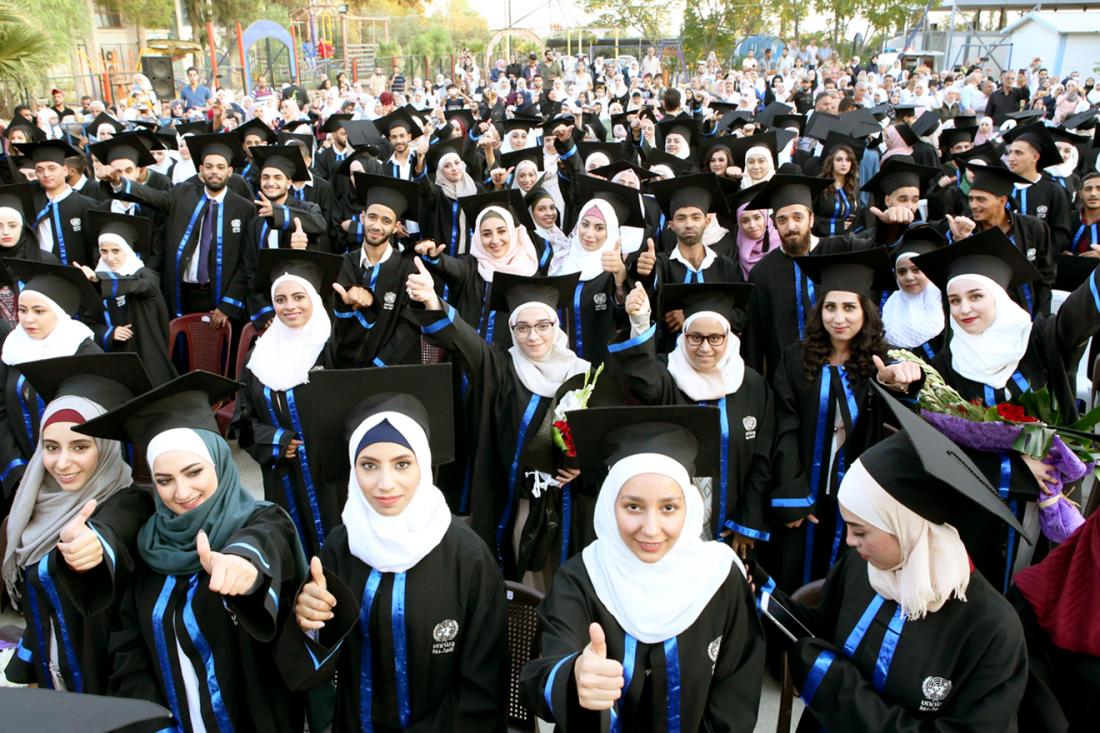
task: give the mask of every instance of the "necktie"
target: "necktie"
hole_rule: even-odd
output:
[[[209,256],[214,233],[216,208],[219,204],[208,197],[208,205],[206,210],[200,235],[199,249],[197,255],[199,259],[196,279],[200,283],[209,283]]]

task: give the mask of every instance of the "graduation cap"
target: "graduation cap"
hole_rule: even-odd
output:
[[[139,167],[154,165],[156,161],[149,149],[138,137],[135,133],[129,133],[116,136],[90,145],[91,153],[104,164],[110,164],[120,160],[127,160]]]
[[[817,292],[822,296],[831,291],[846,291],[869,297],[876,291],[892,289],[896,284],[889,256],[885,247],[874,248],[823,255],[807,255],[794,258],[797,265],[818,286]]]
[[[104,112],[100,112],[90,123],[87,124],[86,129],[97,139],[99,130],[102,126],[106,125],[112,128],[115,135],[123,133],[126,129],[124,124],[108,115]]]
[[[768,127],[774,127],[774,121],[776,116],[783,115],[788,115],[796,111],[793,106],[778,101],[774,101],[761,110],[755,117],[756,121]]]
[[[500,157],[500,167],[507,169],[512,168],[524,161],[529,161],[534,164],[537,170],[542,171],[544,166],[544,155],[541,147],[533,147],[502,154]]]
[[[1005,117],[1021,124],[1025,123],[1030,124],[1038,122],[1042,118],[1044,118],[1046,114],[1045,110],[1033,109],[1022,110],[1006,113]]]
[[[888,195],[901,188],[914,187],[923,192],[928,181],[941,171],[936,167],[918,165],[909,156],[894,156],[883,163],[878,173],[866,182],[862,187],[862,191],[883,196]]]
[[[577,182],[577,189],[578,217],[585,209],[588,202],[593,199],[600,199],[609,203],[615,211],[620,226],[645,227],[645,222],[639,198],[640,192],[634,188],[592,176],[583,176]]]
[[[976,115],[972,114],[960,114],[951,119],[951,120],[956,128],[971,127],[978,128],[978,120]]]
[[[41,142],[47,139],[45,132],[29,121],[20,115],[16,115],[6,129],[4,134],[10,141],[11,133],[17,130],[23,130],[31,142]]]
[[[916,132],[909,124],[899,123],[893,126],[906,145],[911,146],[919,142],[919,136]]]
[[[530,117],[526,115],[516,115],[509,119],[505,119],[501,125],[505,135],[517,130],[531,131],[531,129],[538,128],[542,125],[543,121],[542,117]]]
[[[1047,131],[1055,142],[1061,142],[1070,144],[1076,146],[1086,145],[1091,142],[1091,138],[1086,135],[1078,135],[1071,132],[1064,127],[1056,127],[1052,128],[1047,128]]]
[[[581,472],[593,482],[602,482],[609,468],[621,460],[641,454],[655,453],[670,457],[685,468],[689,476],[718,476],[721,436],[719,408],[707,406],[632,406],[628,407],[594,407],[566,412],[566,417],[573,437]]]
[[[412,140],[422,135],[422,128],[416,121],[408,107],[401,107],[386,115],[373,120],[373,124],[379,133],[387,137],[396,129],[402,128],[407,131]]]
[[[689,147],[694,147],[698,145],[701,134],[699,122],[695,118],[684,116],[674,116],[663,119],[656,124],[662,147],[663,141],[671,134],[679,134],[685,139]]]
[[[582,166],[587,163],[588,158],[596,153],[603,153],[607,158],[610,163],[622,158],[623,143],[619,142],[584,141],[576,143]]]
[[[931,111],[925,111],[910,126],[913,131],[920,137],[925,137],[934,133],[940,125],[940,121],[938,115]]]
[[[749,300],[754,286],[748,283],[697,283],[693,284],[669,283],[660,285],[658,293],[658,310],[662,315],[675,310],[683,310],[685,318],[701,312],[715,312],[727,319],[736,333],[742,331],[747,322]]]
[[[774,167],[778,165],[778,146],[775,131],[768,131],[745,137],[729,137],[724,139],[731,152],[732,165],[745,169],[747,154],[752,147],[763,147],[769,150]]]
[[[730,132],[734,132],[754,122],[753,113],[748,110],[733,110],[725,114],[716,122],[715,131],[720,132],[725,131]]]
[[[1031,182],[1006,168],[997,166],[974,164],[968,162],[962,165],[973,173],[973,180],[970,186],[971,190],[983,191],[996,196],[1010,196],[1016,183],[1030,184]]]
[[[641,182],[658,177],[654,173],[644,168],[625,160],[620,159],[606,166],[599,167],[589,171],[590,177],[597,176],[610,181],[619,174],[627,170],[632,170],[638,177]]]
[[[679,158],[675,156],[658,149],[653,149],[645,152],[645,164],[650,170],[657,165],[662,165],[666,166],[672,170],[674,176],[680,176],[691,172],[694,168],[693,162],[688,158]]]
[[[98,312],[103,307],[98,292],[79,268],[31,260],[6,257],[3,261],[15,281],[24,282],[23,291],[29,290],[44,295],[52,300],[65,312],[71,316],[76,316],[82,310]]]
[[[797,113],[790,113],[788,114],[779,114],[774,116],[770,127],[775,130],[783,130],[796,127],[801,135],[806,123],[805,117]]]
[[[767,181],[762,181],[746,188],[740,188],[740,181],[736,179],[727,179],[719,176],[719,181],[726,198],[727,208],[736,221],[737,211],[741,206],[749,203],[767,185]]]
[[[899,104],[892,106],[892,117],[896,120],[900,120],[905,117],[915,116],[917,105],[913,104]]]
[[[143,130],[151,133],[157,131],[158,125],[156,122],[140,120],[134,120],[130,122],[131,127],[131,131],[138,131]]]
[[[266,278],[267,286],[262,289],[267,292],[274,281],[284,274],[296,275],[308,281],[324,301],[333,290],[331,285],[338,278],[344,257],[337,255],[310,249],[301,250],[281,248],[275,249],[264,248],[259,250],[256,271],[259,276]]]
[[[871,380],[872,384],[903,430],[866,449],[858,460],[879,485],[902,504],[930,522],[941,524],[949,522],[957,523],[957,518],[975,506],[999,519],[1017,531],[1031,544],[1033,539],[1027,536],[1022,525],[970,458],[951,440],[896,399],[890,392]],[[959,503],[960,496],[968,500],[964,505]]]
[[[434,143],[429,148],[426,155],[426,164],[430,172],[433,173],[438,169],[441,159],[446,155],[450,153],[457,155],[460,159],[463,158],[465,147],[465,138],[459,137],[457,138],[451,138]]]
[[[523,226],[530,232],[534,231],[535,225],[521,190],[517,188],[506,188],[462,197],[458,200],[469,226],[473,227],[481,211],[490,206],[496,206],[506,209],[512,214],[515,224]]]
[[[114,408],[133,398],[135,393],[142,393],[154,388],[138,354],[131,352],[118,352],[71,355],[28,362],[20,365],[21,373],[47,404],[60,396],[75,396],[86,397],[107,410]]]
[[[967,162],[975,160],[979,160],[990,166],[999,167],[1004,167],[1004,163],[1001,159],[1001,150],[991,142],[986,142],[967,150],[950,156],[950,159],[954,161],[960,166],[965,167]]]
[[[32,227],[37,212],[34,203],[35,186],[29,182],[0,185],[0,208],[11,208],[21,213],[25,226]]]
[[[238,382],[203,370],[194,370],[139,395],[119,406],[75,428],[76,432],[94,437],[117,440],[127,440],[142,448],[155,436],[169,429],[182,428],[200,429],[218,433],[218,428],[212,407],[233,396],[239,387]]]
[[[309,173],[300,147],[296,145],[255,145],[250,149],[257,168],[260,172],[269,167],[274,168],[282,172],[292,181],[304,181],[309,179]]]
[[[891,247],[889,251],[891,260],[896,264],[901,255],[920,255],[928,253],[948,245],[946,238],[932,226],[923,223],[909,227],[903,234],[900,240]]]
[[[842,115],[839,131],[858,140],[862,145],[865,139],[882,133],[883,129],[875,117],[866,110],[855,110]]]
[[[364,120],[352,120],[342,124],[347,133],[348,144],[356,148],[366,147],[372,149],[372,155],[376,155],[386,141],[382,134],[373,122]]]
[[[253,118],[236,128],[235,133],[243,145],[246,138],[250,136],[255,136],[261,139],[261,144],[270,145],[274,145],[279,141],[276,132],[262,120],[258,118]]]
[[[353,119],[354,115],[350,113],[334,113],[328,117],[324,124],[320,129],[321,132],[329,133],[333,133],[342,128],[344,123]]]
[[[657,181],[647,182],[648,191],[653,194],[665,215],[671,219],[677,210],[687,207],[699,208],[705,213],[726,214],[725,197],[717,176],[709,172]]]
[[[535,302],[543,303],[554,309],[571,307],[573,294],[579,279],[579,273],[552,277],[526,277],[497,271],[494,276],[490,297],[490,308],[495,311],[510,313],[518,307],[526,303]]]
[[[210,123],[202,120],[187,122],[177,123],[175,127],[176,134],[182,137],[188,135],[210,134],[211,130]]]
[[[834,115],[830,113],[815,111],[809,118],[805,126],[803,133],[804,136],[813,138],[823,142],[826,139],[830,131],[844,132],[846,126],[839,115]]]
[[[949,128],[945,127],[941,131],[939,140],[940,146],[943,150],[949,150],[956,145],[964,142],[968,142],[972,143],[978,130],[977,126],[957,126]]]
[[[15,147],[19,153],[29,158],[35,164],[49,162],[64,165],[66,158],[80,156],[80,152],[63,140],[46,140],[41,142],[31,143],[17,143]]]
[[[590,134],[596,137],[600,141],[606,141],[608,136],[607,130],[600,119],[594,115],[589,114],[585,119],[584,125],[586,135]],[[586,107],[586,113],[588,112]]]
[[[454,461],[454,426],[451,365],[444,363],[428,365],[408,365],[373,368],[322,370],[312,373],[309,382],[297,388],[303,436],[310,446],[311,462],[316,454],[325,482],[345,488],[351,468],[348,459],[349,441],[357,427],[369,417],[380,412],[394,412],[407,416],[423,428],[428,439],[434,466]],[[340,434],[334,435],[334,426],[339,426]],[[430,467],[421,467],[421,471],[428,471]]]
[[[1087,129],[1096,125],[1095,119],[1100,112],[1096,107],[1090,107],[1089,109],[1073,115],[1068,116],[1063,122],[1062,126],[1069,129]]]
[[[1037,169],[1041,170],[1051,166],[1060,165],[1063,161],[1052,136],[1045,125],[1034,124],[1030,125],[1019,125],[1001,135],[1005,145],[1018,141],[1027,143],[1039,153],[1039,159],[1036,165]]]
[[[778,173],[771,178],[754,198],[748,204],[748,209],[769,209],[776,211],[790,205],[800,204],[812,209],[814,198],[832,183],[829,179],[793,174]]]
[[[558,126],[574,126],[576,121],[573,113],[558,113],[541,123],[544,134],[551,135]]]
[[[234,170],[242,170],[247,164],[247,158],[236,135],[232,133],[221,133],[219,134],[196,134],[186,138],[186,144],[193,160],[197,166],[202,164],[207,155],[217,155],[223,157]]]
[[[306,133],[293,133],[280,131],[277,137],[278,145],[296,145],[304,146],[306,154],[312,155],[315,139],[313,135]]]
[[[461,122],[464,130],[469,131],[473,129],[479,123],[472,111],[467,109],[454,109],[450,110],[445,110],[444,114],[445,118],[448,122],[452,122],[457,119]],[[540,118],[539,123],[542,123]]]
[[[1041,278],[1040,273],[998,227],[993,227],[953,244],[922,255],[914,260],[914,264],[934,283],[942,290],[946,290],[947,283],[954,277],[969,274],[979,274],[988,277],[1006,290]]]
[[[154,131],[143,128],[138,128],[127,134],[135,136],[149,151],[159,151],[167,149],[169,147],[159,135]],[[175,143],[171,147],[176,148]]]
[[[35,731],[39,733],[67,733],[78,726],[85,733],[104,733],[122,731],[126,733],[149,733],[173,727],[176,723],[171,712],[162,706],[143,700],[59,691],[46,689],[0,688],[0,705],[4,712],[5,725],[14,730]]]
[[[1099,258],[1078,256],[1066,252],[1056,257],[1056,274],[1053,289],[1071,292],[1075,290],[1089,278],[1100,262]]]
[[[403,219],[417,220],[420,191],[418,184],[402,179],[357,172],[354,176],[356,202],[363,206],[364,211],[372,205],[377,204],[389,208],[398,220]]]
[[[153,236],[153,220],[148,217],[113,212],[109,210],[89,209],[87,216],[87,236],[94,242],[98,243],[100,237],[111,233],[122,238],[133,251],[141,256],[151,252]]]

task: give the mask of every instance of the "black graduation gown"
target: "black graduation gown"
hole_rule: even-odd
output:
[[[321,556],[329,592],[336,596],[335,618],[327,622],[315,641],[300,630],[292,615],[286,620],[277,645],[277,661],[291,689],[302,690],[338,676],[333,731],[339,733],[365,730],[371,722],[376,733],[411,731],[418,733],[499,732],[505,731],[508,699],[508,662],[505,590],[489,548],[459,519],[454,519],[441,542],[413,567],[401,574],[377,572],[350,553],[346,526],[339,525],[330,533]]]
[[[168,340],[169,316],[157,274],[148,267],[143,267],[132,276],[105,279],[103,273],[99,274],[107,329],[101,335],[100,342],[106,352],[133,352],[139,355],[153,386],[159,386],[178,376],[176,369],[168,357],[169,349]],[[113,335],[116,328],[127,324],[133,328],[133,336],[126,342],[114,341]]]
[[[331,180],[337,168],[346,156],[353,154],[355,151],[353,147],[348,145],[342,153],[338,152],[334,145],[321,148],[317,153],[315,159],[315,167],[319,175],[327,180]]]
[[[672,731],[747,732],[754,731],[764,669],[764,639],[752,597],[739,565],[734,563],[726,580],[692,624],[677,636],[657,645],[631,641],[634,648],[634,664],[624,664],[625,690],[617,706],[621,731],[635,733]],[[607,715],[579,707],[574,676],[576,658],[589,643],[589,624],[600,623],[606,638],[608,658],[624,661],[628,635],[597,597],[581,555],[573,557],[557,571],[552,589],[538,610],[542,626],[541,657],[526,663],[521,676],[523,698],[530,709],[541,719],[554,722],[562,733],[598,731]],[[678,727],[670,724],[675,716]]]
[[[1067,176],[1057,176],[1049,173],[1045,173],[1056,183],[1064,189],[1068,197],[1071,209],[1074,208],[1082,184],[1080,176],[1075,173],[1071,173]]]
[[[46,405],[23,376],[18,366],[10,366],[0,361],[0,382],[4,390],[3,400],[0,400],[0,483],[3,487],[2,516],[6,516],[11,503],[11,498],[22,477],[25,467],[37,444],[40,419]],[[82,342],[73,355],[102,353],[102,349],[89,337]]]
[[[329,181],[319,176],[315,176],[300,189],[291,188],[290,197],[295,200],[314,203],[319,207],[326,224],[324,233],[317,237],[317,246],[321,251],[342,253],[344,249],[338,248],[338,244],[343,238],[343,232],[340,227],[342,209],[337,202],[336,194],[333,186]]]
[[[1051,293],[1056,278],[1056,252],[1052,245],[1051,230],[1046,223],[1035,217],[1013,212],[1011,216],[1011,231],[1007,233],[1008,237],[1036,268],[1041,273],[1041,279],[1036,282],[1022,285],[1009,292],[1012,298],[1034,316],[1050,313]],[[949,244],[955,243],[949,229],[946,235]]]
[[[771,500],[774,540],[767,545],[768,564],[781,587],[792,590],[812,580],[824,577],[831,566],[845,553],[844,528],[835,495],[845,472],[864,450],[885,437],[883,420],[888,411],[877,396],[868,379],[861,376],[853,366],[824,366],[811,382],[807,382],[803,370],[801,343],[788,346],[772,381],[776,399],[775,475]],[[835,433],[838,404],[844,428],[844,443],[833,456],[830,451]],[[811,513],[820,521],[816,525],[807,520],[798,528],[788,528],[785,524],[804,518]]]
[[[128,182],[116,196],[149,205],[165,213],[167,221],[166,240],[155,243],[148,266],[160,274],[161,285],[170,316],[177,317],[183,314],[184,305],[182,296],[183,274],[199,247],[203,220],[207,205],[204,185],[196,181],[182,183],[167,192]],[[256,205],[251,201],[227,189],[218,213],[209,261],[210,291],[209,309],[218,309],[232,319],[241,320],[247,315],[245,302],[255,267],[256,250],[255,231]]]
[[[104,545],[103,561],[95,568],[84,573],[73,572],[55,547],[35,565],[23,568],[21,609],[26,626],[15,653],[4,672],[8,681],[19,684],[37,683],[40,688],[55,689],[49,646],[52,638],[57,647],[58,672],[67,691],[106,695],[111,668],[109,645],[111,628],[117,612],[117,601],[133,570],[134,543],[139,529],[153,512],[153,503],[150,491],[133,486],[118,492],[98,506],[88,523]]]
[[[447,245],[446,252],[454,257],[468,253],[474,221],[467,221],[457,200],[449,198],[437,184],[425,178],[420,183],[420,211],[421,239],[431,239],[437,243]],[[475,180],[475,186],[479,194],[486,189]],[[461,231],[463,221],[465,221],[466,232]],[[535,232],[528,232],[533,236]]]
[[[1084,345],[1100,328],[1100,305],[1092,288],[1100,286],[1096,271],[1068,296],[1056,314],[1036,317],[1031,331],[1027,348],[1015,372],[1002,390],[967,379],[953,369],[950,342],[940,351],[933,363],[948,385],[955,388],[965,400],[979,399],[988,407],[1015,398],[1025,391],[1037,391],[1045,387],[1052,393],[1063,412],[1076,421],[1076,390],[1067,375],[1075,373],[1075,359],[1079,358]],[[994,518],[986,520],[983,514],[971,513],[959,518],[958,529],[978,569],[1003,591],[1007,590],[1019,540],[1018,534]],[[1032,474],[1017,452],[995,453],[968,451],[969,455],[1011,508],[1022,518],[1025,502],[1037,500],[1040,491]]]
[[[830,186],[815,198],[813,205],[814,222],[812,232],[815,236],[822,237],[838,236],[847,233],[856,233],[867,227],[869,212],[862,204],[858,190],[854,196],[850,196],[844,191]]]
[[[37,239],[39,223],[48,219],[53,237],[53,245],[48,251],[60,260],[62,264],[71,264],[74,260],[85,264],[98,262],[98,244],[85,235],[88,210],[95,208],[95,200],[81,194],[73,189],[55,205],[49,203],[44,190],[36,182],[33,199],[36,212],[34,225],[31,227]]]
[[[569,535],[565,531],[564,507],[572,498],[573,485],[545,490],[536,498],[531,491],[532,480],[526,473],[533,468],[524,461],[524,453],[554,402],[553,397],[544,397],[528,391],[515,371],[510,354],[502,346],[486,343],[452,306],[444,304],[444,311],[409,310],[432,343],[450,350],[461,367],[467,381],[466,406],[478,434],[473,436],[471,478],[469,493],[471,526],[494,552],[507,578],[521,578],[527,570],[540,571],[560,557],[572,555],[572,548],[556,549],[569,544]],[[530,499],[530,510],[518,551],[513,546],[513,529],[520,497]]]
[[[1069,224],[1071,209],[1070,198],[1066,190],[1044,173],[1037,182],[1024,189],[1014,188],[1012,194],[1018,213],[1038,218],[1046,222],[1050,231],[1050,245],[1053,253],[1062,253],[1068,248],[1071,234]]]
[[[150,700],[171,710],[184,730],[193,729],[177,647],[181,647],[197,673],[203,725],[207,731],[224,730],[287,733],[301,731],[303,718],[301,700],[286,688],[274,663],[274,639],[282,621],[293,612],[294,595],[303,578],[295,577],[295,529],[286,514],[276,506],[259,506],[220,551],[250,560],[259,571],[257,588],[248,596],[228,597],[209,591],[209,577],[202,571],[190,576],[164,576],[139,561],[120,604],[120,618],[110,639],[114,662],[108,686],[110,695]]]
[[[1079,208],[1074,208],[1070,221],[1071,237],[1068,253],[1079,255],[1090,251],[1090,245],[1100,244],[1100,220],[1095,220],[1086,224],[1083,218],[1083,210]]]
[[[817,638],[799,642],[789,657],[793,679],[807,705],[798,726],[799,733],[826,731],[830,733],[965,731],[972,733],[1000,733],[1017,730],[1016,714],[1027,680],[1027,656],[1021,625],[1012,608],[977,571],[972,572],[965,602],[953,599],[920,620],[900,619],[897,603],[880,598],[869,585],[866,561],[850,552],[827,578],[820,603],[811,609],[776,591],[776,597],[799,616]]]
[[[756,541],[769,541],[767,517],[772,470],[771,463],[775,424],[775,408],[771,389],[759,373],[746,366],[741,388],[719,399],[695,403],[681,391],[667,367],[667,356],[657,356],[655,349],[655,326],[648,331],[634,338],[628,338],[629,330],[622,331],[609,346],[611,356],[632,395],[645,405],[714,405],[721,411],[722,445],[721,465],[724,472],[712,486],[709,529],[716,539],[723,531],[730,530]]]
[[[945,187],[939,186],[938,180],[934,180],[931,185],[926,197],[928,204],[928,217],[933,220],[944,218],[948,215],[957,216],[963,215],[969,210],[967,197],[960,187],[961,173],[952,163],[942,167],[940,176],[951,176],[954,180]]]
[[[409,301],[405,285],[409,274],[416,272],[411,250],[402,253],[393,244],[388,259],[372,267],[360,267],[361,248],[346,253],[338,281],[345,289],[357,285],[367,288],[373,296],[372,306],[365,309],[353,309],[337,300],[333,323],[337,365],[340,369],[401,364],[416,364],[421,362],[419,333],[407,314]]]
[[[939,154],[935,147],[929,143],[923,140],[918,140],[912,146],[912,159],[918,165],[929,167],[939,167],[941,163]]]
[[[233,172],[228,179],[226,186],[230,191],[249,201],[255,201],[255,193],[258,189],[258,182]],[[174,188],[180,186],[202,186],[203,184],[197,174],[177,184]]]
[[[299,446],[294,459],[286,459],[286,451],[292,439],[303,440],[294,387],[286,391],[273,390],[265,385],[247,368],[243,368],[240,375],[241,388],[238,393],[234,419],[240,444],[260,466],[263,475],[264,499],[282,507],[292,519],[307,556],[319,555],[327,532],[340,523],[340,517],[346,496],[326,489],[338,488],[314,480],[309,461],[308,445]],[[329,344],[321,352],[313,369],[333,368],[335,359]],[[252,354],[251,350],[242,367],[248,364]]]
[[[1050,733],[1089,733],[1095,729],[1100,712],[1100,659],[1087,654],[1065,650],[1055,645],[1048,634],[1039,624],[1032,607],[1014,585],[1006,596],[1017,612],[1023,625],[1028,653],[1028,682],[1019,717],[1020,729],[1025,731],[1040,730]]]

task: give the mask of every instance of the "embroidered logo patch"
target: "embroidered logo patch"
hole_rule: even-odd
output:
[[[391,291],[386,293],[383,298],[385,310],[393,310],[396,299],[396,293]]]
[[[924,698],[920,706],[920,711],[936,711],[941,707],[943,702],[949,695],[953,684],[950,680],[937,676],[929,676],[924,679],[921,687]]]
[[[82,219],[78,217],[70,218],[70,225],[74,232],[78,232],[82,230]]]
[[[1035,261],[1037,254],[1037,248],[1029,248],[1027,251],[1026,256],[1029,261]]]
[[[712,662],[716,662],[720,651],[722,639],[721,635],[708,644],[708,656]]]
[[[746,432],[745,437],[746,440],[755,438],[756,433],[756,429],[758,422],[755,416],[750,415],[743,417],[742,424]]]
[[[1036,207],[1036,216],[1039,218],[1046,218],[1048,211],[1048,206],[1044,205],[1040,205]]]
[[[593,296],[593,300],[596,310],[599,311],[605,310],[607,306],[607,300],[606,293],[597,293]]]
[[[432,645],[432,654],[441,654],[452,653],[455,648],[455,642],[459,629],[457,621],[450,619],[445,619],[435,626],[433,632],[433,638],[436,643]]]
[[[241,232],[241,219],[232,219],[230,223],[232,233],[237,234]]]

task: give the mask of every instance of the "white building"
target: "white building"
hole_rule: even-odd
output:
[[[1092,75],[1094,67],[1100,65],[1100,11],[1034,11],[1027,13],[1002,31],[1004,40],[1010,42],[1005,68],[1026,68],[1034,57],[1040,57],[1053,78],[1060,78],[1072,71],[1079,71],[1086,77]]]

